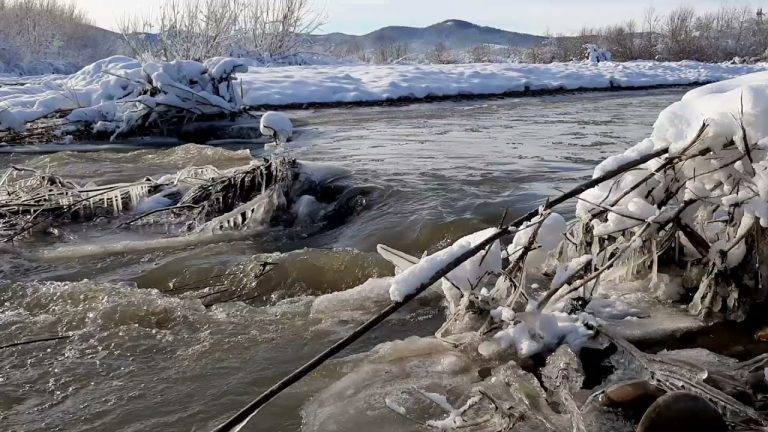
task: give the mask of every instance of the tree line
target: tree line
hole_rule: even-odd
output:
[[[71,3],[67,3],[56,0],[0,0],[0,72],[15,72],[27,74],[38,74],[56,72],[71,72],[84,65],[113,54],[118,48],[112,41],[106,40],[97,28],[93,27],[87,15]]]
[[[406,43],[382,41],[376,48],[366,48],[356,43],[323,49],[311,45],[307,36],[319,29],[325,16],[314,8],[310,0],[164,0],[140,16],[125,17],[119,24],[120,36],[94,27],[86,14],[71,3],[60,0],[0,0],[0,72],[40,73],[69,72],[111,54],[128,54],[144,60],[200,60],[220,56],[250,57],[265,64],[301,62],[302,54],[321,55],[367,63],[383,64],[400,63],[434,63],[439,64],[501,62],[544,63],[585,59],[588,54],[587,46],[597,47],[608,52],[614,61],[642,60],[719,62],[724,61],[753,62],[765,59],[768,48],[768,29],[762,9],[743,6],[725,5],[714,11],[700,11],[690,6],[682,6],[662,15],[649,8],[640,18],[598,28],[584,27],[575,35],[548,35],[544,42],[529,48],[480,44],[463,50],[452,50],[442,42],[425,52],[413,52]]]
[[[639,20],[631,19],[623,23],[597,28],[583,28],[576,36],[550,35],[546,43],[528,50],[520,50],[516,53],[522,61],[539,62],[568,61],[583,57],[585,44],[596,44],[611,52],[615,61],[646,60],[677,61],[692,60],[707,62],[718,62],[734,60],[755,61],[765,57],[768,46],[768,28],[765,22],[763,10],[744,6],[725,5],[714,11],[698,11],[692,6],[681,6],[665,14],[660,14],[650,7]]]

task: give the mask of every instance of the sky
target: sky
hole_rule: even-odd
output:
[[[423,27],[448,19],[462,19],[478,24],[501,28],[506,30],[537,34],[552,33],[574,33],[584,26],[596,26],[621,22],[631,18],[639,19],[647,7],[653,7],[662,13],[682,4],[694,5],[697,10],[714,9],[723,4],[744,5],[755,7],[768,6],[764,0],[698,0],[685,2],[680,0],[448,0],[312,0],[317,8],[325,11],[326,23],[318,33],[342,32],[352,34],[364,34],[384,26],[399,25]],[[158,5],[163,0],[73,0],[88,12],[97,25],[116,30],[116,23],[125,15],[144,15],[146,11]]]

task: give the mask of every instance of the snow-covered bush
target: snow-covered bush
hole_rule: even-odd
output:
[[[581,241],[566,248],[566,255],[573,257],[591,250],[597,267],[624,267],[628,278],[645,278],[650,271],[650,283],[657,283],[659,272],[682,275],[682,289],[695,295],[689,307],[693,313],[704,315],[720,315],[735,319],[745,319],[752,305],[766,300],[768,269],[764,264],[768,258],[766,236],[768,225],[768,133],[764,120],[768,115],[768,74],[762,72],[699,88],[688,93],[682,100],[666,109],[657,120],[652,136],[621,155],[610,158],[596,168],[596,176],[614,169],[621,164],[662,149],[669,152],[636,169],[586,192],[581,196],[577,211],[579,221],[570,233]],[[583,285],[587,294],[595,289],[595,282]]]
[[[612,60],[612,54],[608,51],[595,44],[585,44],[583,48],[585,49],[585,54],[586,60],[592,63],[608,62]]]
[[[570,224],[547,208],[549,201],[517,229],[492,228],[464,237],[447,248],[425,257],[393,278],[389,293],[392,301],[404,301],[440,276],[449,312],[448,322],[437,332],[438,337],[460,336],[474,330],[480,338],[479,353],[492,358],[509,349],[521,357],[551,351],[565,343],[577,352],[599,324],[595,319],[636,317],[642,312],[614,299],[601,297],[620,286],[630,291],[620,291],[623,298],[642,298],[644,303],[655,294],[663,301],[687,301],[691,313],[704,317],[744,320],[768,299],[768,125],[768,72],[762,72],[695,89],[661,113],[651,136],[630,149],[599,164],[594,173],[595,186],[577,195],[576,219]],[[511,237],[508,248],[501,247],[501,240]],[[542,280],[550,286],[544,290],[537,289]]]

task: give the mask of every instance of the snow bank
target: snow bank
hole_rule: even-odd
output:
[[[530,90],[597,89],[615,87],[636,87],[714,82],[768,69],[766,64],[751,65],[709,64],[693,62],[666,63],[641,61],[623,63],[607,62],[576,62],[545,64],[390,65],[386,66],[361,65],[299,66],[268,68],[248,66],[249,62],[243,59],[217,58],[201,63],[186,61],[141,64],[132,58],[114,56],[97,62],[72,75],[39,77],[19,85],[0,86],[0,129],[20,129],[20,125],[57,112],[74,110],[69,120],[91,123],[108,132],[113,122],[132,107],[125,108],[126,102],[149,103],[152,107],[159,103],[196,109],[214,108],[239,109],[241,103],[247,106],[279,106],[310,103],[346,103],[440,96],[500,94]],[[163,91],[162,96],[150,98],[145,94],[147,81]],[[232,88],[227,78],[236,74],[240,82]],[[189,102],[190,90],[194,92],[195,105]]]
[[[749,65],[712,64],[693,62],[666,62],[637,61],[624,63],[612,62],[577,62],[542,64],[474,64],[452,65],[402,65],[310,66],[275,68],[250,68],[247,73],[241,75],[245,92],[244,103],[250,106],[302,104],[309,103],[341,103],[390,100],[401,98],[422,98],[436,96],[499,94],[529,90],[597,89],[615,87],[637,87],[714,82],[768,69],[767,64]]]

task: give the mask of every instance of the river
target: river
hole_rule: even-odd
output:
[[[174,172],[184,166],[209,164],[224,168],[246,164],[249,156],[268,156],[276,153],[346,169],[349,183],[369,190],[363,209],[340,227],[310,235],[277,229],[216,243],[95,256],[59,255],[57,259],[35,260],[35,254],[68,246],[150,240],[157,233],[151,230],[103,230],[91,223],[69,229],[59,241],[36,237],[17,244],[22,255],[0,250],[0,346],[26,338],[71,333],[70,339],[0,350],[0,429],[12,431],[170,431],[207,430],[348,331],[354,323],[376,312],[378,305],[360,304],[354,314],[338,316],[315,306],[315,296],[351,289],[372,277],[392,276],[394,268],[375,253],[376,244],[384,243],[414,255],[434,251],[471,232],[497,223],[505,210],[519,215],[542,203],[545,197],[589,177],[596,163],[647,137],[659,112],[684,94],[685,89],[658,89],[367,107],[287,111],[297,128],[295,139],[284,148],[254,144],[226,144],[221,148],[195,147],[169,148],[158,143],[114,147],[100,152],[0,153],[0,169],[13,163],[44,169],[85,182],[106,183]],[[245,431],[296,431],[302,426],[301,408],[311,396],[344,373],[330,364],[261,410]],[[438,303],[428,299],[409,307],[355,345],[353,352],[363,352],[384,341],[434,333],[444,319]],[[206,307],[194,292],[214,284],[241,284],[255,293],[247,303],[232,302]],[[257,281],[248,280],[254,263],[264,259],[279,263],[274,272]],[[391,424],[382,424],[370,430],[406,430],[413,427],[394,416]]]

